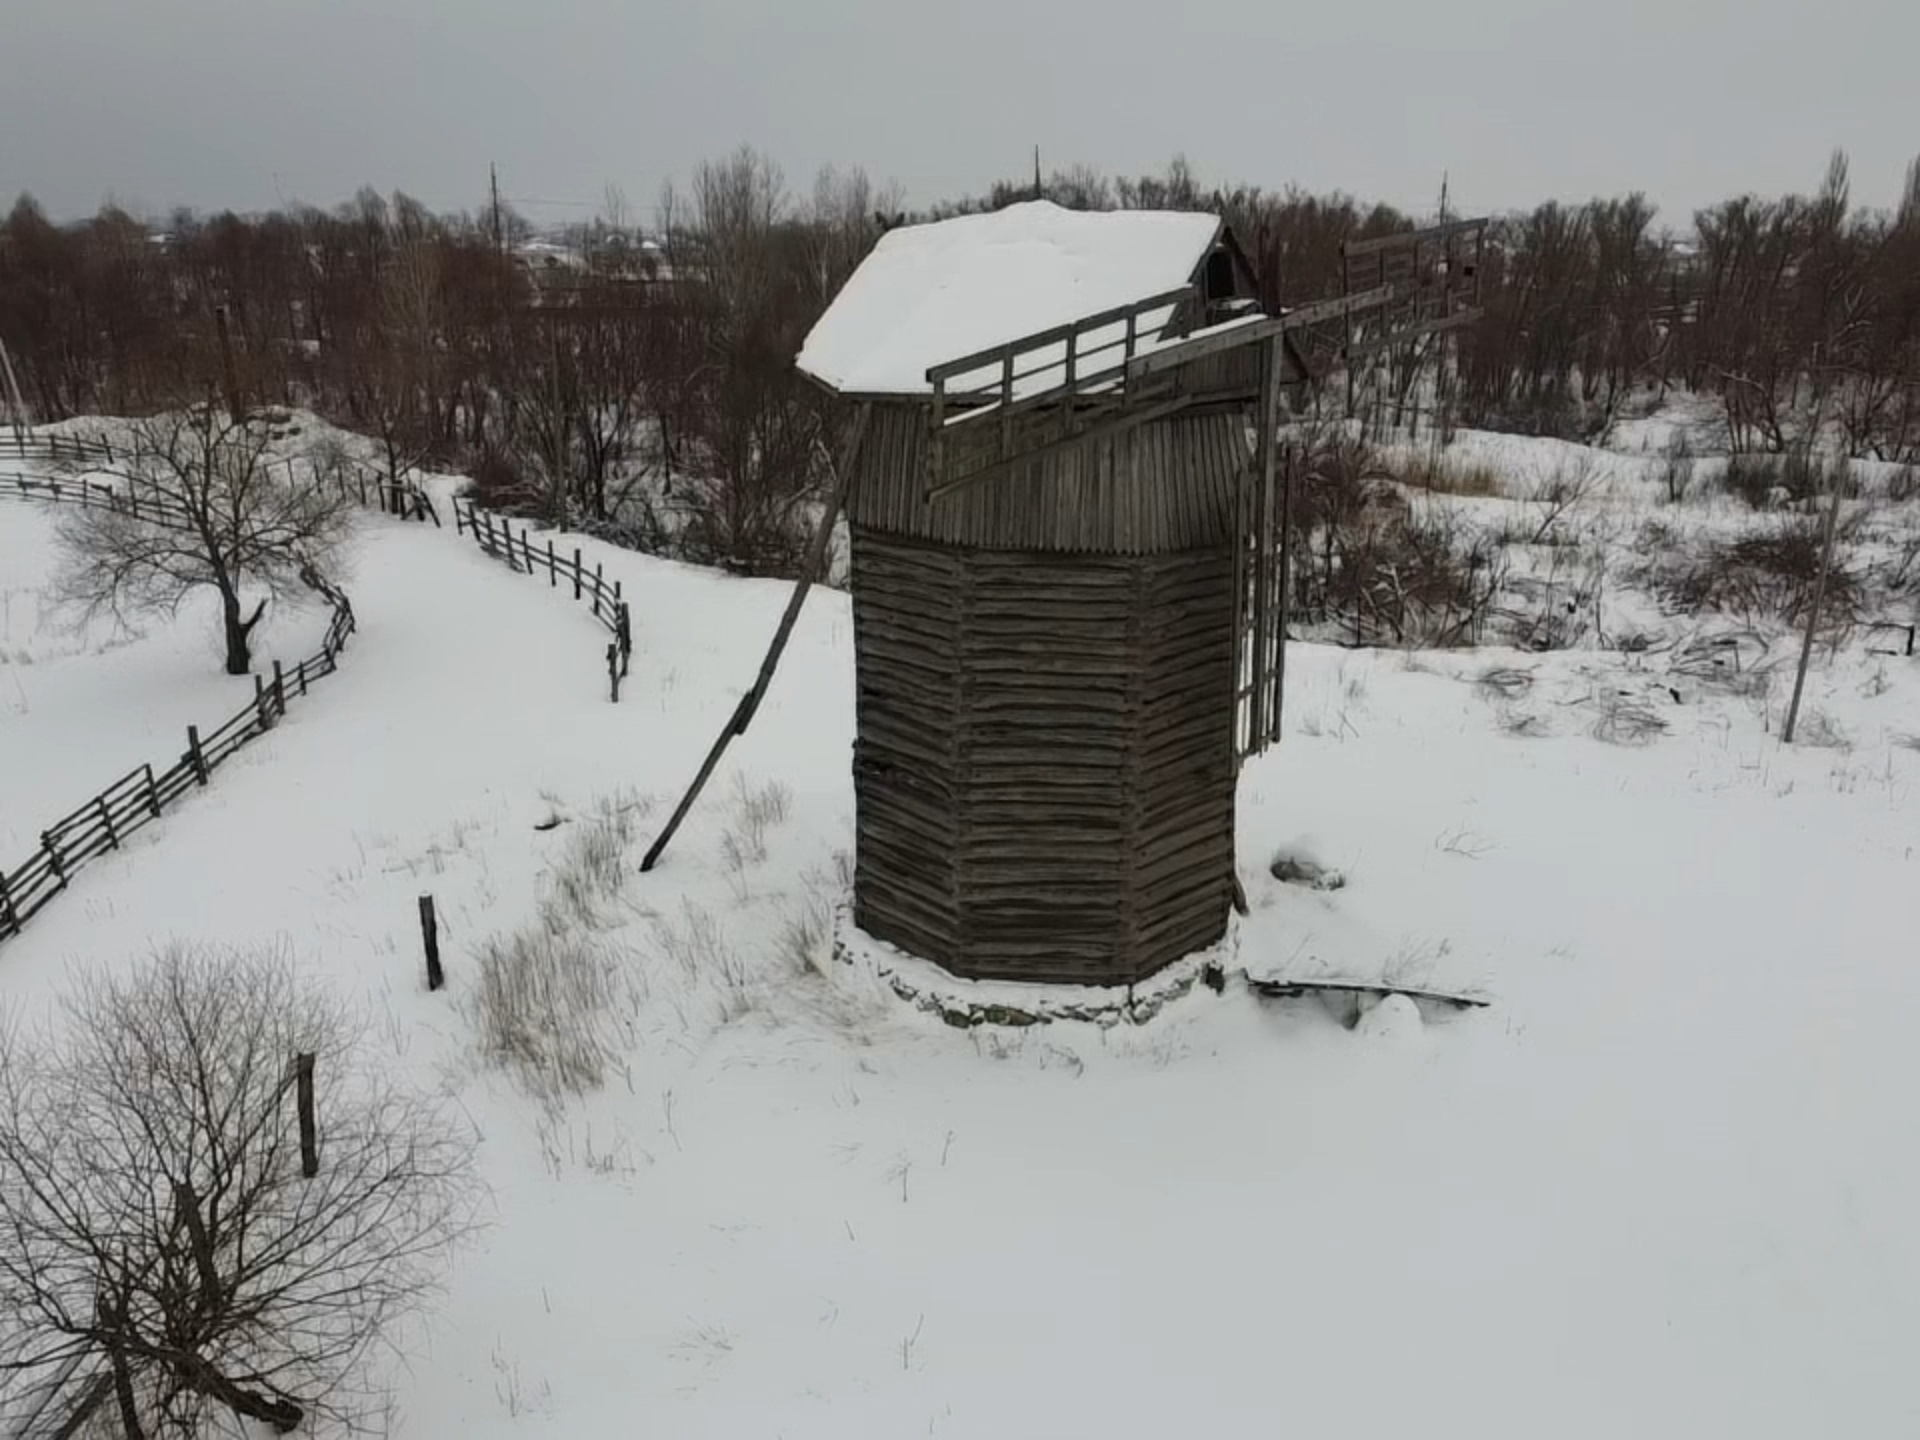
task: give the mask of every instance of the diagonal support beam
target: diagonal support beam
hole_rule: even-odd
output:
[[[855,414],[846,444],[838,463],[833,487],[794,589],[752,686],[747,690],[713,744],[689,788],[639,865],[642,873],[653,869],[718,765],[732,739],[745,732],[770,685],[811,586],[823,568],[834,527],[845,504],[855,466],[869,424],[871,404],[862,404]]]

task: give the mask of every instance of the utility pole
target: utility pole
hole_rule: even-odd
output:
[[[214,312],[229,413],[233,423],[238,424],[245,420],[245,415],[229,327],[228,306],[223,303],[216,306]]]
[[[1037,143],[1034,147],[1033,164],[1033,199],[1038,200],[1044,198],[1044,190],[1041,171],[1040,148]]]
[[[1783,733],[1783,743],[1793,743],[1803,691],[1832,564],[1841,498],[1841,481],[1849,468],[1841,461],[1830,473],[1831,496],[1824,531],[1819,572],[1808,616],[1789,709]]]
[[[496,255],[504,254],[504,244],[497,173],[497,165],[490,161],[491,224]]]
[[[24,450],[27,413],[24,400],[19,389],[11,360],[3,339],[0,339],[0,378],[5,384],[11,421],[17,442]]]

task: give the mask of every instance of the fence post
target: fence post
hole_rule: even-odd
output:
[[[256,671],[253,676],[255,693],[254,708],[262,729],[270,729],[272,725],[266,692],[264,678]]]
[[[619,700],[619,688],[621,676],[618,641],[610,641],[607,647],[607,660],[612,702],[617,704]]]
[[[429,894],[420,896],[418,900],[419,917],[425,954],[427,984],[430,992],[441,990],[445,983],[438,942],[437,921],[433,897]]]
[[[20,930],[20,924],[4,871],[0,871],[0,935],[17,935]]]
[[[315,1107],[314,1078],[315,1057],[314,1053],[299,1053],[295,1058],[296,1099],[302,1176],[309,1179],[316,1177],[319,1169]]]
[[[117,850],[119,846],[117,831],[113,823],[105,795],[96,796],[95,806],[107,835],[111,849]]]
[[[550,577],[550,588],[557,588],[557,568],[553,541],[550,536],[546,544],[546,554]]]
[[[145,771],[148,806],[154,818],[158,819],[161,814],[161,806],[158,794],[157,783],[150,763],[143,767]]]
[[[583,571],[581,551],[579,547],[575,547],[573,553],[573,578],[574,598],[577,602],[582,596],[582,581]]]
[[[630,606],[622,600],[618,606],[617,623],[622,662],[621,671],[623,678],[630,672],[630,658],[632,651],[632,643],[630,617]]]
[[[286,694],[282,661],[276,658],[273,663],[274,678],[273,683],[273,691],[275,699],[275,707],[279,715],[283,717],[286,713]]]
[[[42,847],[49,858],[50,866],[59,883],[58,889],[64,890],[67,886],[67,871],[59,845],[51,832],[43,832],[41,838]]]
[[[197,727],[190,724],[187,728],[188,742],[188,757],[193,766],[197,781],[202,787],[208,783],[208,771],[198,734]]]
[[[464,527],[461,507],[457,501],[453,507],[456,523],[456,537],[464,533]]]

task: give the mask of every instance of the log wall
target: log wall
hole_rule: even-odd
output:
[[[866,931],[967,977],[1103,984],[1131,983],[1221,936],[1229,913],[1234,855],[1232,552],[1226,543],[1146,555],[1080,555],[933,544],[856,521],[852,528],[852,581],[858,682],[856,920]]]
[[[928,502],[927,406],[879,403],[873,409],[848,505],[851,522],[879,531],[975,548],[1133,554],[1188,550],[1228,544],[1234,523],[1235,482],[1251,461],[1246,416],[1224,411],[1174,417],[1033,460]]]

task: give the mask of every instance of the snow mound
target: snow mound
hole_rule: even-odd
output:
[[[1363,1010],[1355,1027],[1355,1033],[1371,1039],[1398,1040],[1418,1034],[1425,1028],[1418,1007],[1413,999],[1404,994],[1388,994]]]

